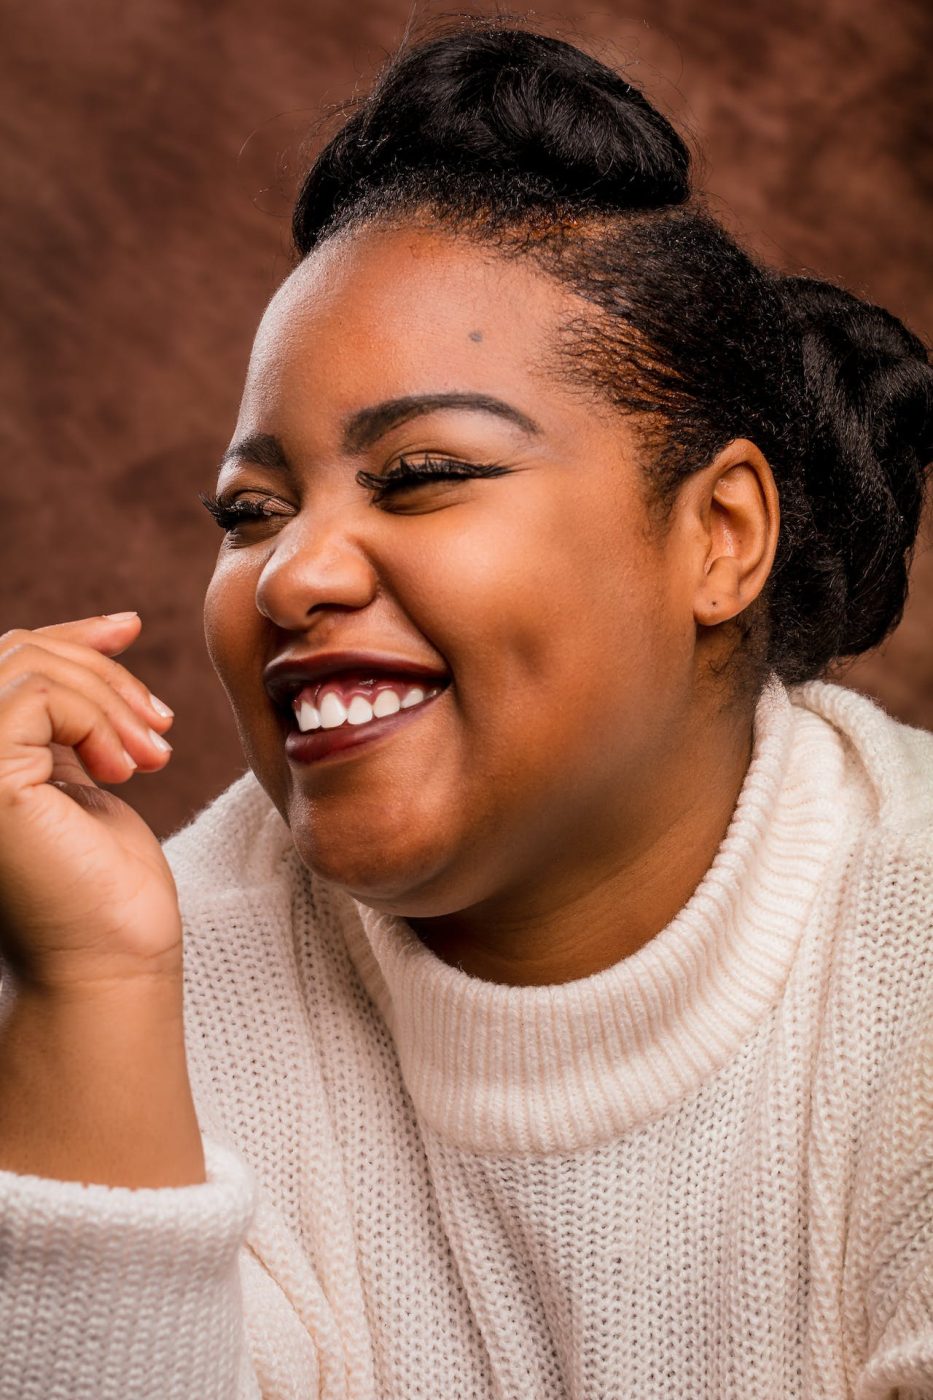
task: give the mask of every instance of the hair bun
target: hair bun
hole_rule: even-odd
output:
[[[803,420],[808,425],[807,486],[819,524],[844,568],[847,618],[839,655],[856,654],[877,645],[901,617],[906,596],[907,571],[924,503],[927,467],[933,457],[933,374],[924,344],[890,313],[824,281],[802,277],[784,277],[778,283],[785,311],[800,340],[803,376]]]
[[[425,188],[436,194],[443,189],[443,172],[476,175],[478,203],[488,183],[506,184],[516,213],[535,203],[570,203],[596,210],[645,209],[676,205],[688,199],[689,151],[679,136],[638,90],[611,69],[561,40],[529,31],[503,28],[487,20],[403,50],[382,74],[374,90],[323,151],[307,176],[294,213],[293,232],[299,254],[309,251],[333,216],[346,206],[398,179],[425,177]]]

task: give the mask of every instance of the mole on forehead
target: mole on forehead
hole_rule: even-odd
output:
[[[483,332],[477,329],[469,332],[469,338],[473,341],[479,342],[483,340]]]

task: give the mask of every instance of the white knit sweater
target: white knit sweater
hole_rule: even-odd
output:
[[[787,690],[773,677],[757,706],[753,757],[730,827],[707,874],[675,919],[640,951],[600,974],[559,986],[513,988],[479,981],[437,959],[401,919],[375,914],[301,865],[285,825],[249,772],[166,844],[186,919],[186,1034],[210,1180],[188,1188],[129,1190],[0,1172],[0,1397],[4,1400],[417,1400],[565,1400],[916,1400],[933,1397],[933,735],[900,724],[859,694],[820,681]]]

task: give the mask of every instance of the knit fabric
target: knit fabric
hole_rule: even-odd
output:
[[[671,923],[631,957],[592,977],[553,987],[508,987],[482,982],[436,958],[403,919],[375,913],[301,865],[286,826],[248,772],[165,845],[177,881],[186,925],[186,1036],[209,1181],[160,1191],[113,1188],[0,1172],[0,1400],[568,1400],[932,1400],[933,1380],[933,736],[899,723],[862,695],[820,681],[788,689],[772,676],[756,708],[753,756],[729,828],[705,877]]]

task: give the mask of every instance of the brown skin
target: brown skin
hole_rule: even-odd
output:
[[[258,332],[233,442],[254,431],[276,435],[294,466],[295,482],[242,457],[224,466],[218,485],[225,494],[271,495],[282,514],[225,538],[205,603],[209,652],[232,703],[249,764],[287,822],[304,863],[372,908],[404,916],[438,956],[478,977],[515,985],[559,983],[593,974],[633,953],[668,924],[706,873],[728,827],[751,755],[753,703],[733,707],[710,673],[734,645],[722,623],[748,608],[766,583],[778,541],[779,499],[769,465],[753,443],[737,439],[680,489],[670,530],[661,539],[646,516],[638,425],[549,370],[558,325],[582,304],[542,272],[440,229],[413,225],[393,230],[371,226],[332,238],[295,270],[268,307]],[[454,684],[413,723],[349,758],[290,765],[261,671],[275,655],[347,648],[391,653],[450,670]],[[474,391],[507,401],[540,425],[536,436],[478,409],[433,411],[393,428],[361,455],[341,448],[342,420],[364,406],[417,393]],[[502,477],[418,485],[378,505],[354,475],[430,454],[508,466]]]
[[[182,1186],[206,1180],[202,1140],[187,1070],[183,1009],[183,933],[175,882],[158,840],[130,805],[97,784],[121,784],[134,772],[156,772],[168,762],[171,713],[116,659],[140,634],[138,615],[81,619],[34,629],[15,629],[0,637],[0,955],[6,992],[0,1026],[0,1169],[42,1177],[134,1187]]]

